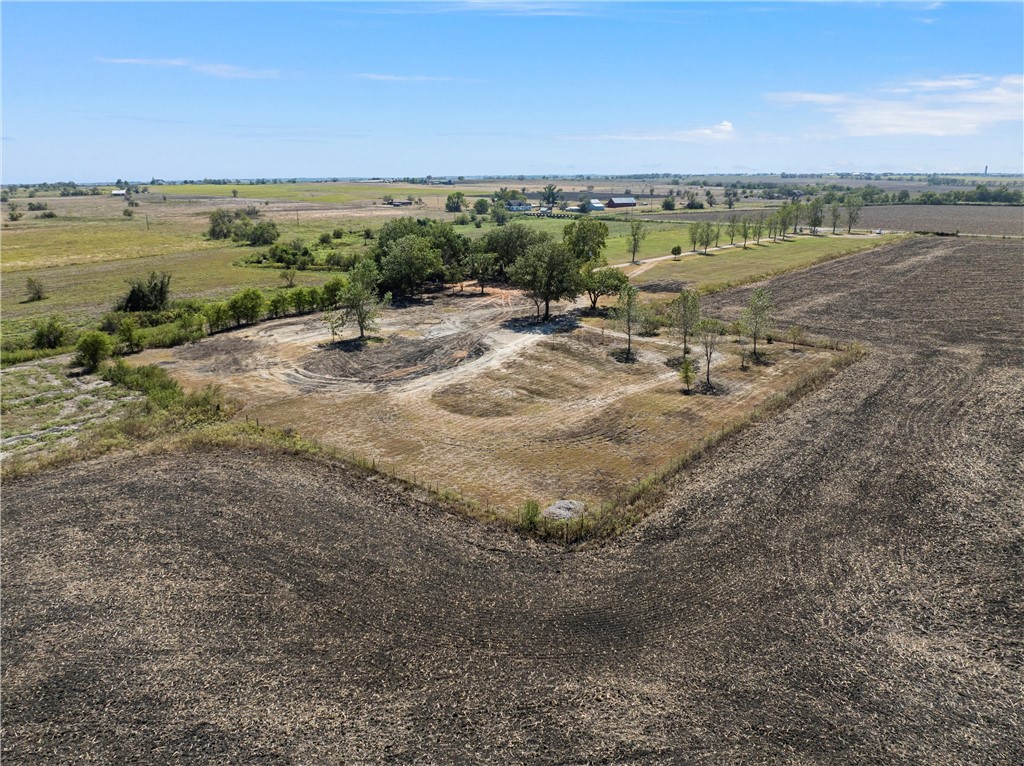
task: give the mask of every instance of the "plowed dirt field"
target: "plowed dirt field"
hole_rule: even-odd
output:
[[[625,537],[600,548],[567,551],[526,541],[439,510],[378,480],[308,460],[223,452],[107,459],[8,483],[3,495],[3,757],[5,763],[526,763],[557,764],[797,763],[1017,764],[1024,761],[1024,511],[1024,361],[1021,350],[1024,261],[1019,243],[917,239],[778,278],[769,283],[786,317],[818,333],[870,342],[872,355],[771,421],[751,429],[676,479],[664,508]],[[719,296],[715,308],[726,315],[740,310],[745,290]]]

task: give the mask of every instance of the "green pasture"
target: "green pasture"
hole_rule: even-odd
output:
[[[898,239],[904,235],[891,235],[864,237],[833,237],[804,235],[785,241],[774,242],[762,240],[760,245],[748,244],[747,250],[740,246],[711,252],[706,255],[685,252],[679,259],[662,261],[636,275],[633,281],[638,284],[671,280],[694,284],[699,287],[715,289],[770,276],[774,274],[809,266],[817,262],[878,247]]]
[[[418,185],[378,184],[343,182],[320,183],[272,184],[240,184],[235,186],[215,184],[159,185],[149,187],[149,195],[215,197],[232,197],[232,189],[237,189],[239,199],[279,200],[300,202],[345,203],[380,200],[386,195],[402,201],[409,196],[431,201],[438,197],[442,206],[448,195],[456,191],[462,191],[468,198],[488,196],[499,187],[490,188],[468,185]]]

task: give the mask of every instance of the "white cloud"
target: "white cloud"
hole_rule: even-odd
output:
[[[713,126],[674,131],[669,131],[649,133],[633,133],[605,134],[586,137],[592,140],[638,142],[684,142],[717,141],[726,140],[732,138],[734,134],[734,127],[732,122],[725,120]]]
[[[776,102],[817,106],[834,117],[847,135],[859,137],[903,135],[942,136],[974,135],[997,123],[1021,121],[1024,114],[1024,76],[1013,75],[996,78],[974,75],[959,75],[909,82],[897,88],[880,88],[870,93],[814,93],[796,92],[769,94],[768,98]]]
[[[228,64],[208,63],[199,63],[183,58],[113,58],[99,57],[97,61],[108,64],[142,66],[164,68],[186,68],[199,73],[223,79],[271,79],[279,77],[280,73],[276,70],[254,70]]]

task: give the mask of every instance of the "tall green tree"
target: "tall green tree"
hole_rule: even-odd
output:
[[[560,200],[562,191],[560,188],[556,188],[554,184],[547,184],[541,192],[540,195],[541,202],[549,206],[554,207]]]
[[[353,322],[358,326],[360,340],[365,337],[366,332],[375,328],[377,320],[383,312],[384,308],[391,303],[391,292],[379,297],[378,288],[381,281],[381,276],[372,259],[363,258],[349,274],[348,279],[339,296],[338,309],[325,315],[325,320],[332,332],[332,337],[339,333],[342,328]]]
[[[630,221],[629,230],[627,237],[627,241],[632,263],[636,263],[636,258],[643,240],[647,237],[647,226],[641,221]]]
[[[554,241],[549,238],[529,247],[526,253],[513,264],[508,275],[513,284],[524,291],[535,303],[539,321],[546,321],[550,316],[550,303],[554,301],[575,299],[582,291],[582,279],[577,261],[565,245]],[[540,312],[541,304],[544,308],[542,318]]]
[[[462,212],[463,208],[466,203],[466,198],[464,193],[459,190],[448,195],[446,200],[445,209],[448,212],[453,212],[455,213]]]
[[[410,234],[390,243],[380,263],[381,280],[385,290],[403,296],[411,296],[420,290],[427,281],[441,277],[445,268],[439,251],[431,246],[430,242],[424,237]]]
[[[761,287],[754,290],[751,295],[748,305],[741,314],[741,322],[746,332],[753,339],[753,355],[757,357],[757,342],[759,337],[763,337],[770,326],[775,310],[773,297],[769,289]]]
[[[669,305],[674,326],[683,338],[683,352],[684,356],[689,353],[688,341],[689,337],[695,330],[701,318],[699,296],[695,290],[684,289],[671,301]]]
[[[601,259],[609,232],[607,224],[598,220],[586,218],[582,218],[573,221],[565,226],[563,230],[563,242],[579,263]]]
[[[637,287],[628,284],[620,291],[618,300],[613,312],[613,316],[619,329],[627,335],[626,361],[632,360],[632,353],[631,346],[632,336],[637,330],[642,320],[644,311],[639,298],[639,291]]]
[[[863,198],[859,195],[855,194],[847,194],[844,203],[845,215],[847,223],[848,234],[852,233],[852,229],[859,219],[860,214],[864,204]]]
[[[829,204],[829,214],[832,231],[832,235],[836,234],[836,230],[841,220],[842,207],[840,202],[837,200]]]
[[[587,294],[591,304],[591,310],[596,310],[598,300],[601,296],[618,294],[624,286],[628,284],[628,278],[619,268],[608,268],[606,258],[602,257],[584,262],[581,268],[582,282],[583,289]]]

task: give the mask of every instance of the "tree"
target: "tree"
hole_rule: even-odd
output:
[[[864,204],[862,197],[855,194],[847,194],[844,203],[848,232],[852,234],[852,228],[857,223],[862,208]]]
[[[87,331],[81,335],[76,345],[77,357],[77,362],[83,366],[87,372],[95,371],[103,361],[110,357],[113,349],[113,344],[109,335],[99,331]]]
[[[554,207],[558,202],[561,196],[562,191],[560,188],[556,188],[554,184],[547,184],[540,194],[540,199],[543,204]]]
[[[817,234],[819,228],[822,224],[824,220],[824,203],[823,199],[819,197],[815,197],[810,203],[807,208],[807,223],[811,228],[813,233]]]
[[[668,211],[672,211],[676,209],[676,204],[674,196],[669,195],[665,197],[662,201],[662,209]]]
[[[765,213],[762,211],[755,217],[751,225],[751,233],[755,241],[758,246],[765,228],[765,219],[766,221]]]
[[[32,302],[44,300],[46,297],[45,289],[41,281],[33,277],[28,277],[26,281],[26,288],[28,295],[27,302]]]
[[[486,198],[478,198],[474,204],[473,211],[479,215],[486,215],[490,208],[490,204]]]
[[[235,223],[235,219],[231,212],[225,209],[218,209],[209,214],[210,226],[207,233],[211,239],[231,239],[233,232]]]
[[[739,216],[735,213],[731,213],[727,220],[727,232],[730,238],[730,245],[734,244],[735,237],[739,227]]]
[[[508,220],[509,216],[505,203],[501,201],[496,201],[491,208],[491,216],[497,226],[504,226]]]
[[[683,352],[684,356],[689,353],[688,341],[690,334],[694,332],[701,319],[699,297],[695,290],[682,290],[678,296],[671,301],[669,305],[674,327],[683,335]]]
[[[696,330],[697,336],[703,348],[705,359],[706,384],[709,389],[711,388],[710,372],[711,364],[714,354],[720,342],[724,326],[720,321],[712,319],[702,319],[698,324]]]
[[[219,331],[227,328],[231,320],[231,315],[226,302],[217,302],[204,305],[203,312],[211,333]]]
[[[579,269],[579,264],[564,243],[558,243],[548,238],[532,246],[514,263],[509,271],[509,277],[513,284],[524,291],[535,302],[539,321],[546,321],[550,315],[550,302],[566,299],[575,299],[582,291],[582,279]],[[540,315],[540,306],[543,302],[544,308],[543,318]]]
[[[617,325],[627,336],[626,362],[632,360],[631,343],[632,337],[642,318],[643,309],[639,300],[639,291],[637,287],[627,284],[620,292],[613,316]]]
[[[751,233],[751,222],[745,217],[740,220],[739,227],[739,233],[743,240],[743,248],[747,249],[747,243]]]
[[[642,242],[647,236],[647,228],[642,221],[631,221],[629,227],[629,232],[627,236],[627,241],[632,263],[636,263],[636,258]]]
[[[247,288],[238,292],[230,298],[227,304],[227,309],[237,325],[245,323],[250,324],[258,322],[262,317],[266,304],[266,300],[261,291],[255,288]]]
[[[757,356],[757,339],[763,336],[770,326],[774,311],[773,296],[767,288],[757,288],[752,293],[747,307],[743,311],[741,318],[741,323],[746,332],[753,339],[753,356]]]
[[[464,192],[459,191],[448,194],[445,206],[446,212],[461,213],[466,202],[466,198]]]
[[[383,288],[399,295],[413,295],[428,281],[441,276],[443,272],[443,262],[439,251],[433,248],[426,238],[410,234],[388,244],[385,255],[380,262],[380,271]]]
[[[602,254],[609,232],[608,226],[604,222],[592,219],[578,219],[564,226],[563,233],[563,242],[578,262],[582,263],[603,257]]]
[[[326,315],[325,319],[332,332],[332,338],[342,327],[351,322],[355,322],[359,330],[359,338],[363,340],[366,332],[375,328],[377,320],[391,301],[391,292],[378,297],[378,286],[382,278],[372,259],[363,258],[350,273],[348,282],[342,290],[339,299],[339,309]]]
[[[287,288],[293,288],[295,285],[295,281],[297,273],[295,269],[287,268],[282,270],[279,276]]]
[[[519,222],[514,222],[504,227],[490,230],[479,242],[478,247],[484,251],[494,253],[494,276],[497,280],[506,278],[509,269],[515,261],[525,254],[529,247],[545,239],[546,235]]]
[[[598,300],[601,296],[618,294],[628,283],[628,278],[619,268],[607,268],[605,257],[585,262],[582,268],[582,286],[591,301],[591,310],[596,310]]]
[[[701,222],[690,222],[687,228],[692,251],[696,252],[701,239]]]
[[[480,294],[484,294],[485,282],[493,277],[495,266],[495,254],[479,250],[475,250],[468,253],[464,262],[466,274],[471,278],[476,280],[480,288]]]
[[[829,206],[830,221],[833,235],[836,233],[836,229],[841,219],[841,203],[838,201],[833,201]]]
[[[238,190],[236,189],[232,189],[231,192],[233,198],[237,198],[239,194]]]
[[[684,357],[679,367],[679,373],[685,387],[687,395],[691,393],[691,386],[697,372],[696,365],[690,357]]]
[[[787,332],[787,336],[792,345],[792,350],[796,351],[796,345],[803,342],[805,334],[803,329],[798,325],[792,325]]]

